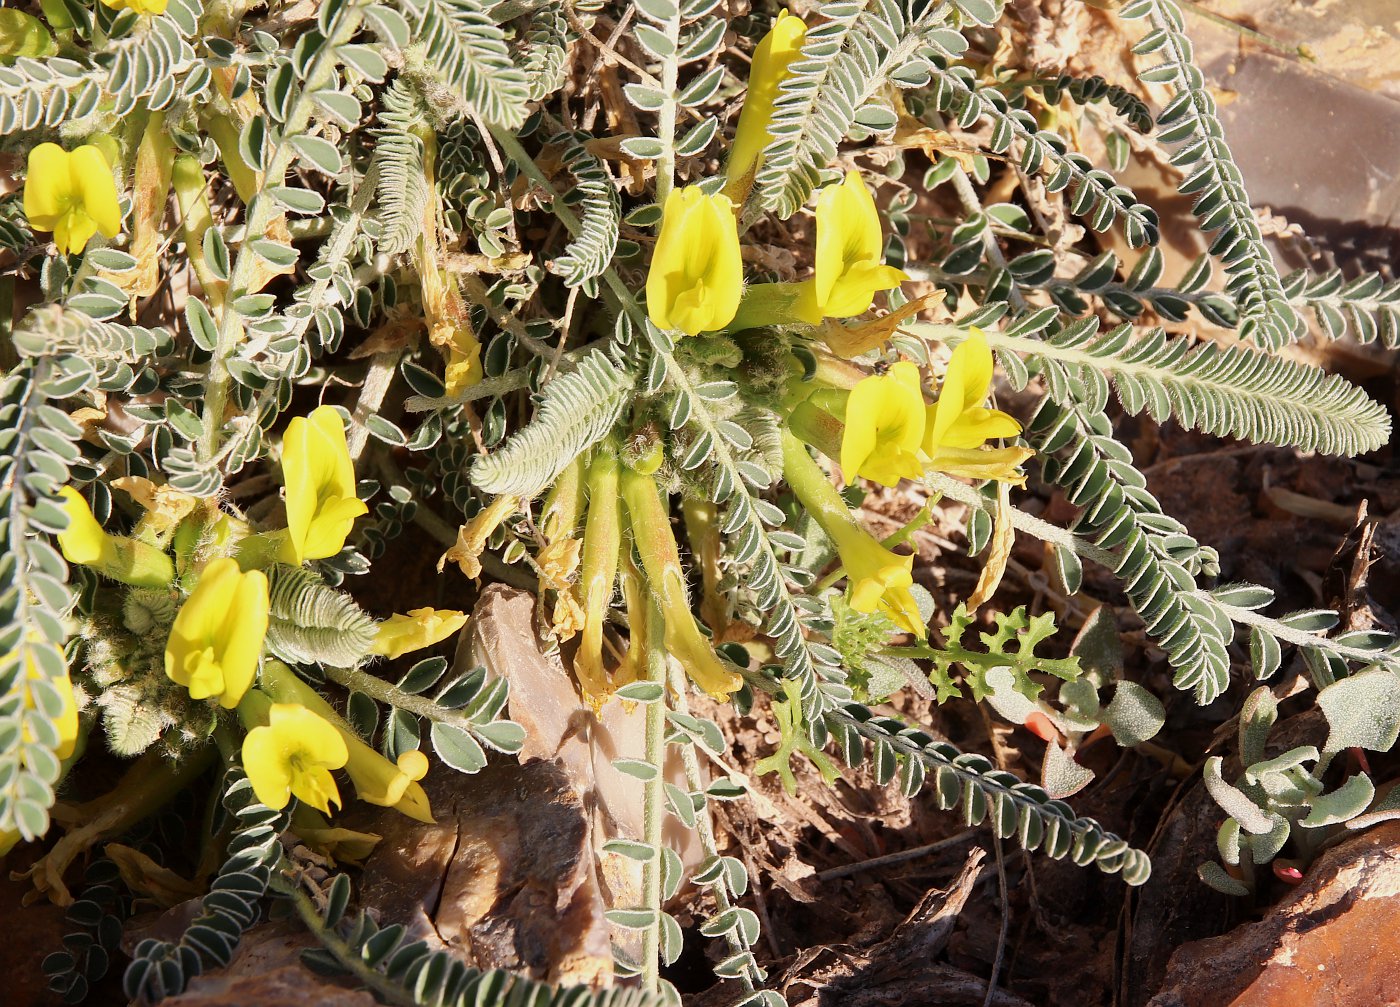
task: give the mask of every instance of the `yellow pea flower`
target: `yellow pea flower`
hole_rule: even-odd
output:
[[[109,238],[116,236],[121,227],[121,215],[111,167],[99,147],[89,144],[69,152],[54,143],[43,143],[32,149],[29,155],[23,198],[26,217],[35,229],[52,232],[59,252],[65,254],[82,250],[97,231]]]
[[[1034,453],[1029,449],[1018,447],[980,450],[988,439],[1015,436],[1021,432],[1021,425],[1007,413],[984,406],[993,377],[994,363],[991,351],[981,330],[973,327],[970,336],[953,351],[938,400],[928,409],[923,446],[930,468],[947,473],[1024,485],[1025,477],[1017,467]]]
[[[419,749],[411,749],[401,754],[395,764],[357,738],[346,738],[350,757],[345,768],[355,786],[358,799],[380,806],[392,808],[409,817],[427,824],[434,824],[428,798],[418,781],[424,778],[429,767],[427,757]]]
[[[909,277],[902,271],[883,262],[883,239],[879,214],[872,196],[857,171],[848,171],[843,181],[823,188],[818,196],[816,215],[817,230],[815,272],[808,309],[811,325],[825,317],[842,318],[862,314],[870,308],[876,292],[894,288]]]
[[[926,411],[918,368],[912,362],[902,361],[893,365],[886,374],[870,376],[858,382],[848,397],[840,454],[841,469],[848,484],[859,476],[892,487],[904,478],[914,479],[922,475],[923,466],[919,456],[926,420]]]
[[[743,287],[741,255],[733,204],[725,194],[706,196],[696,185],[670,191],[663,208],[663,217],[646,283],[648,310],[651,321],[663,330],[680,330],[689,335],[725,328],[737,313]]]
[[[723,700],[742,686],[742,677],[715,654],[710,642],[699,629],[687,599],[685,574],[670,526],[670,516],[662,503],[654,477],[623,467],[620,481],[622,498],[625,502],[634,539],[650,589],[655,593],[664,621],[664,643],[666,651],[678,660],[692,681],[713,698]]]
[[[83,496],[70,486],[59,489],[60,505],[68,517],[68,526],[57,536],[60,550],[69,562],[89,567],[104,575],[129,584],[146,587],[166,587],[174,578],[174,563],[166,553],[148,543],[125,537],[108,534],[97,521]]]
[[[96,520],[85,498],[71,486],[65,486],[60,489],[61,506],[68,518],[68,527],[57,535],[60,548],[65,558],[70,562],[95,568],[115,563],[117,559],[117,547],[114,537],[109,535]]]
[[[164,13],[168,4],[168,0],[102,0],[103,4],[113,9],[130,9],[141,15],[160,15]]]
[[[912,571],[914,554],[900,555],[885,547],[864,529],[837,527],[833,536],[850,585],[851,606],[855,611],[865,613],[882,612],[898,627],[922,639],[928,633],[911,590],[913,584]]]
[[[166,674],[178,684],[187,687],[193,699],[216,698],[225,709],[235,708],[254,681],[268,624],[269,602],[267,577],[260,571],[242,572],[234,559],[222,556],[207,563],[197,584],[175,617],[165,651]]]
[[[387,620],[380,623],[370,653],[393,659],[410,652],[428,647],[445,639],[458,631],[468,621],[465,613],[452,610],[437,610],[425,607],[411,610],[406,614],[394,614]]]
[[[801,19],[782,9],[771,28],[755,49],[748,77],[748,87],[726,169],[727,180],[725,193],[736,205],[743,202],[762,163],[764,149],[773,141],[770,126],[781,85],[788,75],[790,66],[799,57],[806,38],[807,25]]]
[[[356,495],[355,476],[340,415],[330,406],[320,406],[306,418],[298,417],[291,421],[284,436],[282,466],[286,488],[287,536],[277,557],[284,562],[297,566],[308,559],[321,559],[336,555],[344,545],[356,519],[369,509]]]
[[[783,430],[783,474],[797,498],[832,540],[840,556],[850,587],[852,608],[861,613],[883,612],[900,628],[924,640],[928,632],[911,591],[913,555],[900,555],[880,543],[861,526],[822,470],[808,454],[805,446],[792,433]]]
[[[361,800],[381,806],[391,807],[411,818],[429,824],[434,822],[428,797],[419,782],[427,773],[428,761],[421,751],[411,750],[400,755],[396,763],[391,762],[364,742],[321,696],[279,661],[269,661],[260,686],[277,702],[305,707],[339,733],[348,756],[343,764]]]
[[[331,771],[345,766],[350,755],[340,732],[322,718],[304,707],[292,704],[267,704],[265,724],[248,731],[242,746],[242,759],[248,778],[259,801],[275,811],[286,807],[292,796],[325,814],[329,814],[331,805],[341,806],[341,798]]]
[[[58,733],[51,750],[60,761],[68,758],[76,749],[79,727],[79,713],[71,681],[62,649],[31,634],[24,649],[24,683],[21,688],[25,710],[32,711],[39,709],[41,703],[35,691],[36,684],[47,681],[57,693],[60,705],[59,714],[51,720]],[[36,741],[29,727],[29,718],[25,716],[22,728],[23,739],[27,744]],[[49,671],[40,665],[37,653],[41,647],[48,652]],[[12,650],[4,660],[0,660],[0,666],[7,666],[16,656]],[[62,673],[53,677],[49,672],[60,669]],[[45,746],[49,743],[48,739],[43,739]]]

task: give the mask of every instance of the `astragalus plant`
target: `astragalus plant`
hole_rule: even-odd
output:
[[[700,931],[729,945],[718,968],[747,1004],[781,1004],[758,963],[744,866],[717,847],[709,806],[744,789],[702,771],[723,735],[689,707],[692,687],[745,712],[765,694],[783,737],[760,767],[795,789],[798,754],[833,780],[837,758],[1026,847],[1146,883],[1148,857],[1054,796],[1075,789],[1074,745],[1102,727],[1126,745],[1146,743],[1162,724],[1160,699],[1052,647],[1053,618],[994,607],[1015,536],[1043,538],[1062,594],[1078,593],[1086,561],[1108,568],[1180,687],[1204,705],[1225,694],[1235,664],[1266,680],[1298,653],[1331,721],[1335,744],[1261,765],[1267,702],[1240,721],[1255,757],[1237,788],[1211,763],[1206,782],[1232,816],[1207,881],[1237,891],[1290,840],[1315,851],[1315,830],[1386,817],[1364,775],[1323,796],[1319,776],[1335,751],[1395,743],[1397,643],[1372,632],[1329,633],[1335,613],[1263,614],[1273,596],[1256,585],[1214,585],[1219,557],[1158,505],[1111,420],[1124,411],[1248,441],[1351,456],[1388,442],[1389,416],[1356,387],[1284,352],[1316,319],[1324,336],[1397,342],[1400,299],[1392,282],[1278,275],[1172,0],[1130,0],[1116,14],[1137,26],[1140,82],[1037,72],[1015,64],[1017,21],[992,0],[841,0],[725,6],[714,0],[395,0],[262,5],[243,0],[39,0],[0,11],[0,128],[23,183],[0,201],[4,303],[25,306],[9,331],[0,415],[0,653],[0,837],[52,845],[29,873],[40,890],[72,907],[73,934],[44,966],[74,1003],[106,969],[130,895],[98,859],[75,900],[76,864],[209,774],[219,781],[206,818],[219,848],[200,910],[179,941],[143,941],[125,975],[128,996],[153,1000],[228,959],[241,934],[278,900],[289,900],[338,965],[392,1003],[644,1003],[674,996],[658,970],[681,953],[681,927],[664,909],[687,869],[660,838],[666,815],[696,831],[705,857],[689,878],[712,894]],[[645,723],[646,756],[620,765],[644,790],[644,828],[600,852],[641,862],[641,900],[608,910],[620,935],[613,990],[560,990],[464,965],[351,906],[350,874],[317,884],[278,837],[326,851],[336,810],[353,795],[429,822],[428,772],[473,772],[523,744],[504,682],[430,656],[389,683],[374,665],[455,635],[466,617],[422,605],[433,585],[383,583],[404,614],[375,620],[341,586],[347,577],[375,581],[389,542],[413,521],[443,538],[447,575],[527,577],[537,587],[546,636],[565,644],[581,711],[619,702]],[[892,716],[885,698],[910,686],[987,703],[1048,740],[1044,788]],[[1184,276],[1165,278],[1156,213],[1075,146],[1092,133],[1116,161],[1132,144],[1169,153],[1211,248]],[[916,584],[912,534],[945,505],[966,513],[969,551],[986,557],[975,591],[955,605]],[[929,504],[912,525],[880,540],[855,502],[873,487],[920,487]],[[110,795],[50,813],[94,744],[134,761]],[[1134,249],[1132,264],[1045,231],[1068,215]],[[1077,516],[1057,527],[1016,505],[1038,486],[1063,490]],[[665,778],[665,746],[680,746],[686,779]]]

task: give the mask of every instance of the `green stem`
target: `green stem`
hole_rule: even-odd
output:
[[[429,698],[408,693],[387,682],[359,669],[331,667],[327,666],[323,669],[327,678],[353,691],[361,692],[380,702],[432,721],[455,727],[471,734],[476,735],[476,725],[459,711],[444,708]]]
[[[1315,63],[1318,61],[1307,44],[1291,44],[1281,39],[1244,26],[1222,15],[1209,10],[1191,0],[1176,0],[1180,5],[1194,15],[1253,40],[1266,47]]]
[[[716,858],[720,855],[714,832],[708,802],[697,815],[695,831],[706,859]],[[694,745],[688,741],[679,745],[688,790],[693,793],[703,791],[705,787]],[[675,707],[678,714],[690,716],[684,681],[677,666],[673,666],[671,673],[671,691],[675,698]],[[727,882],[727,875],[722,873],[710,887],[719,914],[729,910],[733,904]],[[762,979],[755,966],[748,966],[738,977],[747,990],[752,991]],[[731,951],[736,954],[750,951],[749,947],[743,943],[741,934],[737,928],[730,931],[728,935]]]
[[[563,201],[546,176],[526,151],[515,136],[498,127],[490,126],[491,133],[504,152],[527,176],[551,198],[550,210],[573,236],[580,234],[581,227],[579,219]],[[603,274],[603,279],[617,298],[619,304],[638,326],[645,326],[646,318],[629,288],[610,266]]]
[[[351,39],[359,28],[367,3],[357,3],[343,7],[336,28],[313,60],[304,85],[282,127],[279,139],[268,162],[262,185],[247,206],[246,233],[251,236],[263,234],[279,212],[278,204],[268,194],[268,190],[282,184],[296,154],[290,140],[306,134],[315,105],[313,95],[333,80],[338,63],[336,49]],[[231,272],[228,287],[228,299],[221,312],[215,348],[210,361],[198,453],[201,460],[208,461],[217,455],[228,396],[230,375],[227,364],[243,332],[242,319],[234,304],[246,293],[257,259],[248,241],[240,247]]]
[[[333,930],[325,927],[321,913],[311,898],[290,879],[280,876],[274,880],[274,888],[289,898],[301,919],[308,929],[345,969],[387,1002],[405,1007],[418,1007],[418,1001],[406,990],[367,963],[362,956]]]
[[[856,546],[858,539],[872,538],[858,522],[824,472],[808,454],[806,446],[784,428],[782,433],[783,453],[783,474],[793,492],[810,515],[832,539],[839,549]]]
[[[653,913],[653,921],[642,934],[642,979],[644,989],[655,994],[659,989],[662,869],[662,832],[664,809],[666,698],[663,690],[662,698],[646,705],[645,724],[645,758],[657,771],[644,785],[644,811],[643,840],[655,853],[643,866],[643,905]],[[668,660],[663,638],[663,621],[659,607],[654,600],[650,602],[647,626],[645,680],[665,686]]]
[[[672,7],[673,14],[665,26],[665,33],[672,49],[672,54],[663,61],[661,91],[664,96],[663,102],[658,112],[658,135],[663,149],[656,162],[656,203],[663,207],[674,183],[675,161],[675,133],[678,105],[677,99],[679,62],[678,58],[681,12],[679,2],[673,2]]]

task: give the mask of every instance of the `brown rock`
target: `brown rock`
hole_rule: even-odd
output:
[[[558,650],[544,648],[535,633],[535,598],[530,593],[500,584],[486,587],[473,613],[470,633],[462,637],[457,656],[457,671],[483,665],[491,676],[505,679],[510,684],[510,716],[526,729],[526,740],[519,757],[523,763],[535,758],[555,761],[564,769],[583,802],[591,821],[595,849],[611,838],[642,839],[643,830],[643,789],[635,778],[619,771],[612,764],[619,759],[641,759],[645,756],[644,709],[612,700],[596,715],[580,699]],[[641,901],[641,867],[617,856],[602,859],[600,880],[610,905],[631,905]],[[663,840],[677,851],[686,867],[695,868],[704,856],[694,833],[668,814],[663,825]],[[687,790],[682,759],[676,746],[668,746],[664,769],[668,782]]]
[[[1400,822],[1391,821],[1351,839],[1325,854],[1311,867],[1300,886],[1262,920],[1241,926],[1225,935],[1181,946],[1171,958],[1164,987],[1149,1003],[1149,1007],[1270,1007],[1274,1005],[1307,1005],[1311,1007],[1375,1007],[1400,1003],[1400,947],[1394,939],[1396,919],[1400,919]]]
[[[259,1007],[373,1007],[377,1002],[370,993],[354,990],[354,980],[323,977],[300,963],[302,949],[320,947],[315,938],[297,920],[283,920],[259,926],[245,934],[228,966],[210,971],[192,980],[183,994],[161,1000],[159,1007],[240,1007],[255,1004]]]
[[[244,1007],[255,1004],[259,1007],[374,1007],[378,1003],[369,992],[348,990],[338,985],[332,985],[306,968],[299,966],[283,966],[272,971],[249,974],[212,973],[195,979],[184,994],[161,1001],[160,1007]]]
[[[611,974],[611,959],[602,901],[593,872],[593,852],[582,802],[567,773],[554,762],[535,761],[523,766],[507,760],[495,760],[473,777],[437,769],[425,782],[438,824],[427,826],[391,811],[377,814],[372,827],[384,838],[367,862],[359,896],[365,905],[375,907],[384,923],[404,923],[411,937],[457,952],[475,968],[504,968],[554,983],[598,983]]]

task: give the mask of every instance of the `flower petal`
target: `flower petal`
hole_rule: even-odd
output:
[[[91,145],[83,145],[73,151],[68,161],[72,187],[81,200],[86,214],[106,237],[114,237],[121,229],[121,216],[117,191],[110,166],[98,147]]]
[[[887,486],[894,486],[903,478],[916,478],[922,471],[917,454],[924,432],[925,408],[918,368],[909,361],[895,363],[887,375],[875,375],[859,381],[847,400],[841,451],[841,464],[844,477],[849,484],[859,475]]]
[[[31,150],[28,160],[23,199],[25,213],[31,225],[38,230],[53,231],[58,222],[67,212],[76,195],[71,188],[68,164],[69,154],[56,143],[43,143]]]
[[[90,566],[94,565],[111,556],[114,550],[110,537],[96,520],[84,497],[71,486],[63,486],[59,492],[62,507],[68,518],[68,527],[57,535],[60,548],[64,556],[69,562]]]
[[[272,726],[261,726],[253,729],[246,734],[242,747],[242,758],[244,769],[259,801],[273,810],[280,810],[288,804],[291,796],[292,774],[291,765],[277,731]]]
[[[954,350],[949,365],[949,375],[956,369],[961,377],[962,400],[961,405],[963,409],[981,405],[987,397],[993,377],[994,363],[991,351],[981,330],[973,327],[967,339]]]
[[[695,185],[672,190],[666,199],[661,226],[648,275],[646,287],[649,317],[659,328],[684,331],[689,336],[722,328],[734,319],[742,295],[743,281],[740,249],[732,202],[723,194],[708,196]]]
[[[1022,431],[1018,421],[1006,413],[980,406],[976,406],[965,410],[956,420],[943,439],[941,447],[962,448],[975,448],[994,438],[1014,437]]]
[[[254,681],[269,621],[269,590],[267,578],[260,570],[241,574],[223,629],[224,645],[220,660],[223,670],[224,689],[219,703],[226,709],[234,708]]]
[[[803,20],[781,9],[772,27],[755,49],[748,77],[748,87],[726,169],[727,181],[726,192],[732,199],[739,200],[748,189],[747,183],[761,164],[763,150],[773,140],[769,130],[779,89],[791,65],[799,56],[806,37],[806,26]]]

